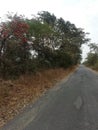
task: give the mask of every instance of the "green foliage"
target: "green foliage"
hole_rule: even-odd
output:
[[[97,60],[93,67],[95,70],[98,70],[98,60]]]
[[[87,59],[88,61],[88,65],[94,65],[98,59],[98,55],[95,53],[89,53]]]
[[[98,45],[94,43],[92,43],[88,46],[90,47],[90,51],[87,56],[85,63],[88,67],[89,66],[93,67],[93,68],[98,70]]]
[[[64,51],[57,50],[55,53],[54,57],[54,61],[52,62],[54,62],[54,66],[59,67],[67,68],[67,67],[72,65],[72,60],[70,55],[69,55]],[[59,62],[58,63],[58,61],[59,61]]]
[[[53,14],[51,14],[47,11],[43,11],[38,13],[39,17],[39,20],[44,23],[46,23],[50,26],[54,27],[55,25],[56,20],[56,16]]]
[[[39,12],[37,17],[35,18],[30,19],[26,19],[22,16],[13,15],[15,16],[8,15],[9,20],[7,22],[1,23],[0,28],[0,76],[5,77],[13,77],[18,76],[25,73],[30,73],[35,72],[43,68],[50,68],[61,67],[66,68],[72,65],[75,65],[79,63],[81,59],[81,45],[89,41],[86,37],[85,39],[86,34],[81,28],[77,28],[75,25],[68,21],[65,21],[63,18],[57,19],[55,15],[51,14],[47,11],[41,11],[43,12]]]

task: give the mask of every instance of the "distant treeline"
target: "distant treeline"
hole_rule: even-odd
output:
[[[90,52],[89,52],[85,61],[84,64],[93,68],[94,69],[98,70],[98,44],[94,43],[90,43],[89,45],[90,49]]]
[[[75,25],[68,21],[66,21],[62,18],[58,19],[55,15],[50,13],[47,11],[42,11],[37,14],[37,16],[30,19],[25,18],[24,16],[15,14],[16,15],[7,14],[7,19],[5,22],[1,22],[0,25],[0,76],[4,78],[13,77],[18,76],[25,73],[32,73],[42,69],[55,68],[61,67],[66,68],[73,65],[80,63],[81,59],[81,45],[89,41],[88,37],[87,39],[86,37],[86,33],[81,28],[77,28]]]

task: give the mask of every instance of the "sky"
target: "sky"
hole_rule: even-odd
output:
[[[19,14],[23,14],[27,17],[32,17],[32,15],[36,15],[39,11],[49,11],[49,12],[54,14],[57,18],[62,17],[66,21],[70,21],[70,22],[75,24],[77,28],[78,27],[83,28],[85,32],[89,32],[89,38],[91,38],[91,42],[93,42],[98,43],[98,35],[97,37],[98,31],[98,0],[4,0],[0,1],[0,17],[3,18],[4,18],[4,15],[7,14],[8,10],[10,12],[18,13]],[[89,50],[90,49],[86,46],[88,45],[83,45],[82,50],[83,48],[83,55],[82,53],[83,59],[85,59]]]

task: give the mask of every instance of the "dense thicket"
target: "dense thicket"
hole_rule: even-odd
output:
[[[86,37],[86,33],[81,28],[77,28],[75,25],[68,21],[66,21],[62,18],[58,19],[55,15],[50,13],[46,11],[41,11],[43,12],[39,12],[36,18],[35,17],[31,19],[24,18],[23,16],[18,16],[15,14],[14,16],[8,15],[6,16],[8,17],[6,22],[1,22],[0,27],[0,76],[5,77],[14,76],[26,73],[31,73],[43,68],[47,68],[64,67],[64,68],[68,67],[72,65],[75,65],[79,63],[81,59],[81,45],[87,42],[88,40]]]

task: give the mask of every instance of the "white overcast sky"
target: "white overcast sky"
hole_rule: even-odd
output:
[[[98,43],[98,8],[98,0],[1,0],[0,3],[0,16],[1,18],[5,15],[3,14],[7,14],[8,10],[10,12],[16,12],[20,14],[24,14],[24,15],[29,17],[32,15],[30,14],[35,14],[39,11],[49,11],[50,13],[54,13],[58,18],[61,17],[65,19],[66,22],[68,20],[73,23],[78,27],[84,28],[85,32],[89,32],[90,33],[89,37],[93,40],[90,42],[96,42]],[[88,47],[87,46],[85,47],[84,45],[83,50],[83,58],[85,58],[88,51]]]

